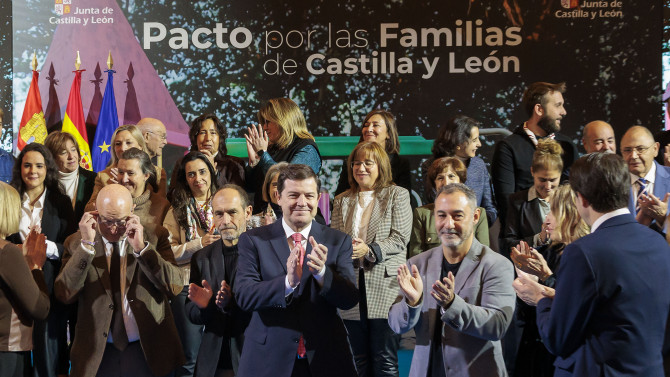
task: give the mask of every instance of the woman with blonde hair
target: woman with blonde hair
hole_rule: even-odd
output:
[[[398,363],[397,354],[400,337],[393,332],[388,324],[388,312],[397,297],[398,287],[396,276],[399,266],[405,263],[406,249],[411,230],[411,210],[409,192],[393,183],[389,158],[383,147],[374,141],[359,143],[348,157],[347,165],[350,188],[334,199],[331,227],[352,236],[353,260],[360,296],[360,303],[352,309],[340,312],[348,332],[359,376],[398,376]]]
[[[267,172],[262,188],[262,197],[264,204],[267,203],[264,209],[259,213],[252,215],[248,223],[248,227],[251,228],[267,225],[274,223],[282,214],[281,208],[278,203],[277,190],[277,183],[280,170],[289,165],[287,162],[279,162],[271,167]]]
[[[124,125],[118,127],[112,136],[111,157],[107,168],[102,171],[98,172],[93,191],[84,211],[90,211],[95,209],[95,203],[99,191],[108,184],[113,183],[119,183],[117,164],[120,157],[125,151],[131,148],[137,148],[149,154],[144,138],[140,130],[134,125]],[[159,168],[154,165],[156,172],[156,180],[158,183],[157,193],[162,197],[166,197],[167,187],[167,175],[164,168]]]
[[[26,377],[34,375],[31,366],[32,334],[33,320],[46,320],[50,307],[50,301],[42,268],[46,260],[46,251],[45,236],[32,231],[24,243],[25,257],[21,248],[6,240],[6,236],[18,232],[21,213],[21,201],[16,190],[4,182],[0,182],[0,376],[15,377]]]
[[[259,124],[250,126],[246,135],[247,147],[251,177],[248,181],[254,186],[249,188],[254,192],[254,213],[264,210],[263,203],[260,193],[265,175],[272,165],[283,161],[294,164],[307,164],[318,176],[321,166],[321,156],[313,137],[307,129],[307,125],[303,114],[296,103],[288,98],[274,98],[265,103],[258,112]]]
[[[563,184],[552,194],[550,210],[544,223],[546,231],[552,242],[535,249],[531,248],[527,243],[523,241],[511,250],[511,258],[518,269],[537,278],[538,282],[550,288],[554,288],[556,280],[554,272],[559,266],[563,250],[570,243],[590,233],[589,226],[585,223],[578,213],[576,205],[576,196],[569,184]],[[518,320],[524,323],[518,352],[516,360],[515,376],[553,376],[554,370],[553,364],[555,357],[548,352],[542,342],[536,325],[535,314],[535,308],[517,301],[517,314]]]

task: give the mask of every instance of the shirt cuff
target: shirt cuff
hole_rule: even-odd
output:
[[[82,242],[81,245],[84,251],[85,251],[90,255],[94,255],[95,253],[95,251],[92,245],[89,245]]]
[[[288,276],[286,276],[285,279],[285,297],[287,297],[294,292],[294,291],[297,287],[297,284],[295,288],[291,287],[288,280]]]
[[[133,248],[133,253],[135,257],[140,257],[142,253],[148,249],[149,245],[150,244],[146,241],[145,240],[145,245],[144,247],[139,253],[134,251],[134,249]],[[132,246],[129,247],[132,249]]]
[[[46,255],[48,259],[57,259],[59,258],[59,254],[57,246],[53,241],[46,240],[47,249],[46,251]]]
[[[323,285],[323,280],[324,282],[325,276],[326,266],[324,265],[318,274],[314,276],[315,279],[319,285]]]

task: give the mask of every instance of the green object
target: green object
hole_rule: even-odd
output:
[[[321,156],[325,158],[340,157],[347,157],[361,138],[358,136],[325,136],[323,137],[315,137]],[[433,144],[433,140],[427,140],[421,136],[399,136],[400,146],[400,155],[429,155]],[[228,150],[228,154],[242,158],[247,158],[246,140],[243,138],[228,138],[226,143]]]

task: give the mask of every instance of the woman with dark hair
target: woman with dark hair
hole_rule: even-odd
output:
[[[249,188],[255,193],[254,200],[253,212],[257,213],[265,209],[268,204],[263,202],[260,194],[265,175],[273,164],[284,161],[293,164],[305,164],[311,167],[315,174],[319,173],[321,166],[321,156],[313,137],[308,130],[304,116],[297,104],[288,98],[273,98],[263,105],[258,112],[259,125],[252,125],[245,136],[247,143],[247,149],[250,169],[247,180],[254,186]]]
[[[227,154],[226,140],[228,136],[226,129],[216,115],[212,114],[203,114],[192,121],[189,133],[189,137],[191,144],[190,152],[198,151],[205,155],[216,170],[216,174],[217,178],[216,182],[219,187],[227,183],[235,184],[244,188],[245,182],[245,176],[244,161],[237,157],[231,156]]]
[[[400,145],[396,123],[396,117],[390,112],[379,108],[368,113],[364,119],[359,144],[365,141],[370,141],[377,142],[386,152],[390,161],[392,180],[397,185],[411,191],[411,175],[408,159],[399,156]],[[350,188],[347,166],[343,166],[335,194],[338,195]]]
[[[171,246],[177,263],[183,273],[183,281],[184,287],[181,293],[172,300],[171,306],[186,358],[186,363],[175,372],[177,376],[193,375],[201,338],[201,326],[193,324],[188,320],[185,310],[190,274],[190,264],[192,256],[201,249],[222,238],[219,234],[214,234],[215,229],[214,225],[211,200],[217,189],[217,177],[216,172],[207,155],[197,151],[193,151],[184,156],[177,167],[171,183],[169,193],[172,205],[165,218],[163,225],[170,232]]]
[[[398,360],[397,355],[400,337],[392,331],[388,323],[388,312],[397,297],[398,287],[396,276],[399,266],[405,263],[406,249],[411,230],[410,218],[411,214],[409,191],[392,183],[391,168],[387,152],[378,142],[368,141],[358,144],[350,154],[347,163],[350,189],[336,197],[334,201],[331,227],[350,235],[353,243],[353,260],[360,297],[360,303],[352,309],[339,311],[347,329],[359,376],[398,376]]]
[[[4,182],[0,182],[0,377],[26,377],[33,376],[31,360],[33,321],[46,319],[49,311],[50,303],[42,269],[46,259],[46,247],[44,235],[32,231],[26,241],[25,256],[22,249],[6,240],[7,235],[18,232],[21,209],[21,201],[16,190]]]
[[[413,223],[408,252],[408,258],[417,255],[422,252],[429,250],[440,245],[441,241],[435,228],[434,203],[430,203],[414,209]],[[436,160],[432,163],[428,171],[428,177],[437,193],[441,188],[451,183],[462,183],[466,181],[467,177],[467,169],[464,164],[460,159],[453,157],[444,157]],[[490,244],[487,216],[483,208],[479,207],[480,214],[479,219],[474,228],[475,238],[481,243],[487,246]]]
[[[52,131],[47,137],[44,144],[51,152],[58,167],[59,182],[63,185],[65,193],[71,199],[74,211],[74,219],[77,220],[83,216],[85,206],[88,202],[93,192],[96,177],[96,173],[85,169],[78,165],[80,158],[78,145],[74,137],[70,133],[58,131]]]
[[[424,178],[424,192],[427,202],[432,202],[435,198],[435,190],[426,174],[433,161],[442,157],[455,157],[463,161],[467,168],[467,181],[463,182],[477,194],[477,205],[485,209],[489,225],[497,220],[497,211],[493,199],[493,191],[490,177],[485,162],[480,158],[476,156],[477,149],[481,147],[481,143],[479,139],[479,129],[480,123],[472,118],[462,115],[458,115],[449,119],[440,129],[432,147],[433,156],[421,165],[422,174]]]
[[[56,374],[68,374],[69,362],[67,348],[67,311],[65,306],[57,301],[53,293],[54,281],[60,269],[64,240],[77,229],[70,198],[63,193],[63,187],[58,178],[58,169],[50,151],[43,144],[31,143],[24,148],[16,159],[11,184],[18,192],[22,199],[19,232],[7,238],[12,242],[19,244],[23,243],[32,231],[46,235],[47,260],[44,266],[44,274],[47,287],[51,300],[51,311],[45,321],[36,321],[33,330],[33,354],[36,376],[52,376]]]

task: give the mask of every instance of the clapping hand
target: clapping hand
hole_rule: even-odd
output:
[[[354,238],[352,241],[353,251],[352,255],[352,259],[358,259],[364,256],[368,251],[368,246],[362,239],[358,238]]]
[[[267,150],[269,143],[269,137],[260,124],[256,125],[252,124],[247,130],[247,134],[245,136],[247,143],[250,144],[253,149],[256,153]]]
[[[291,251],[289,257],[287,261],[287,276],[289,287],[296,288],[302,276],[302,264],[299,260],[300,252],[300,244],[296,243],[296,244]]]
[[[443,278],[442,281],[437,280],[432,287],[431,295],[443,309],[447,308],[455,298],[454,287],[455,289],[455,278],[451,271],[448,274],[448,276]]]
[[[517,296],[527,304],[531,306],[536,306],[541,299],[545,297],[554,298],[555,290],[551,288],[545,287],[534,281],[526,274],[522,272],[513,282],[513,286],[517,294]]]
[[[668,200],[670,196],[670,193],[666,193],[662,200],[651,193],[643,194],[638,197],[638,205],[640,208],[638,215],[640,218],[640,213],[643,213],[642,218],[647,217],[656,221],[661,227],[664,223],[668,207]]]
[[[118,184],[119,182],[118,177],[119,173],[118,168],[114,167],[110,169],[110,177],[107,184]]]
[[[326,261],[328,253],[328,249],[325,245],[317,243],[313,236],[309,236],[309,241],[312,246],[312,251],[305,257],[308,259],[307,264],[312,275],[315,276],[319,274],[325,266]]]
[[[411,273],[406,264],[402,264],[398,269],[397,280],[400,288],[408,304],[413,307],[417,305],[421,299],[423,292],[423,283],[416,265],[412,265],[411,269]]]
[[[207,307],[212,296],[213,292],[210,285],[206,280],[202,280],[202,287],[199,286],[193,283],[189,283],[188,294],[188,299],[195,303],[198,308],[203,309]]]
[[[46,235],[39,233],[33,228],[23,244],[24,256],[30,269],[41,269],[46,261]]]
[[[231,288],[224,279],[221,283],[221,289],[217,292],[216,301],[216,305],[220,310],[224,310],[228,306],[232,299],[232,290]]]
[[[517,268],[524,272],[537,276],[541,280],[545,280],[553,274],[546,261],[542,255],[534,249],[529,246],[525,241],[521,241],[516,247],[512,247],[511,252],[511,258]]]

